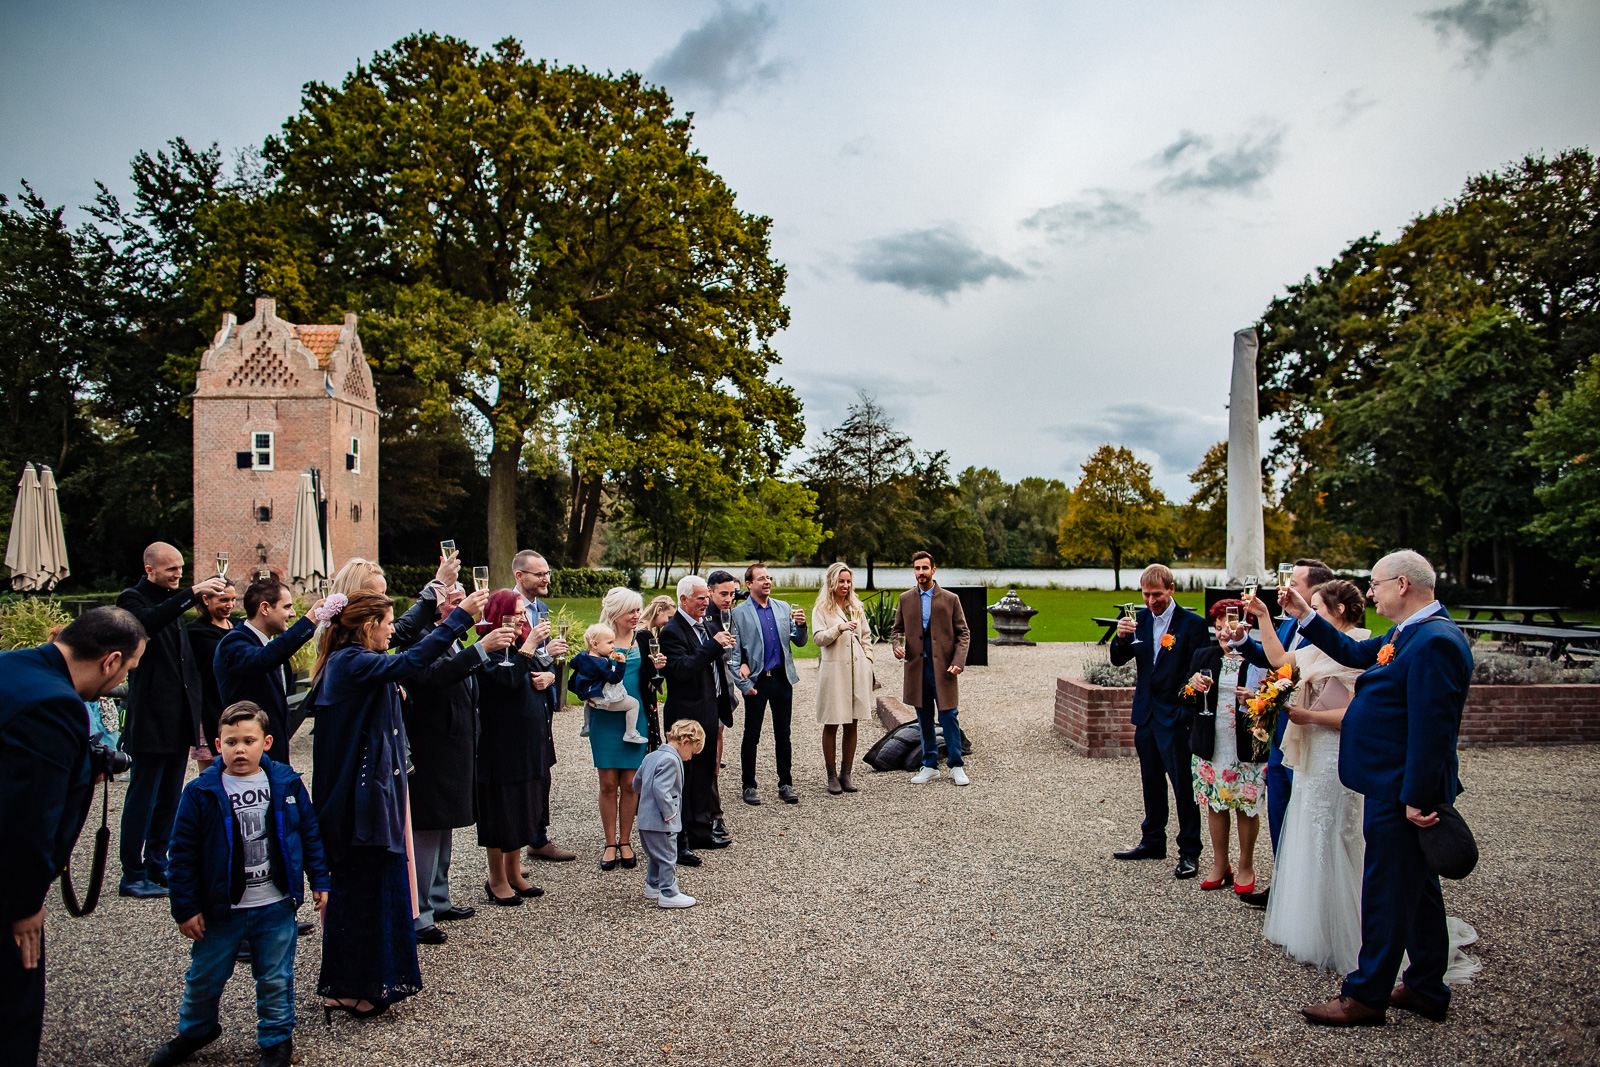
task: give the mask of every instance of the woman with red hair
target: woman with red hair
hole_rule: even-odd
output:
[[[480,672],[478,762],[477,767],[478,844],[487,850],[488,876],[484,889],[493,903],[502,906],[520,905],[524,898],[541,896],[544,890],[527,882],[521,870],[520,849],[536,839],[540,826],[546,824],[548,719],[534,691],[549,688],[552,676],[547,672],[535,674],[532,658],[539,645],[514,589],[501,589],[490,595],[478,632],[486,633],[509,618],[516,630],[513,645],[503,656],[492,656]]]
[[[1240,600],[1226,599],[1216,602],[1207,613],[1215,631],[1216,645],[1196,652],[1189,666],[1192,676],[1184,691],[1184,701],[1194,711],[1190,734],[1191,765],[1196,801],[1206,813],[1212,848],[1211,876],[1200,883],[1202,890],[1216,890],[1232,884],[1237,895],[1255,891],[1254,849],[1259,829],[1258,814],[1264,804],[1266,752],[1256,759],[1249,714],[1244,705],[1246,690],[1255,688],[1266,672],[1248,664],[1232,646],[1246,634],[1251,622]],[[1230,811],[1238,821],[1239,863],[1237,876],[1229,862]],[[1232,608],[1239,618],[1234,629],[1228,628],[1227,609]]]

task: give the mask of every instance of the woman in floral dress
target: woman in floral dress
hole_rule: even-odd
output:
[[[1227,646],[1251,625],[1239,599],[1218,600],[1208,614],[1215,630],[1217,645],[1196,653],[1189,667],[1192,675],[1183,695],[1193,714],[1190,736],[1191,764],[1197,803],[1206,810],[1212,849],[1212,864],[1209,878],[1201,882],[1201,890],[1215,890],[1231,884],[1238,895],[1255,891],[1254,851],[1259,829],[1258,814],[1265,796],[1265,747],[1259,753],[1251,732],[1251,719],[1245,708],[1246,690],[1254,690],[1266,672],[1247,664],[1239,654]],[[1237,874],[1229,861],[1230,811],[1238,825],[1239,848]],[[1226,620],[1227,608],[1241,609],[1241,629],[1230,632]]]

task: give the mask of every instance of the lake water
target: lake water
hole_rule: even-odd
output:
[[[1076,589],[1111,590],[1115,588],[1113,571],[1107,568],[1049,569],[989,569],[939,568],[936,575],[938,581],[947,586],[973,585],[999,589],[1052,587]],[[790,588],[818,588],[826,572],[824,567],[773,566],[769,568],[776,586]],[[1173,568],[1180,591],[1194,591],[1222,583],[1225,571],[1215,568]],[[878,588],[908,588],[916,582],[909,567],[875,566],[874,581]],[[1135,588],[1142,568],[1124,568],[1121,572],[1122,589]],[[863,566],[854,571],[858,588],[865,588],[866,572]],[[688,571],[686,567],[678,566],[671,569],[669,585]],[[727,569],[742,580],[744,565],[727,565]],[[701,573],[716,569],[717,565],[707,564]]]

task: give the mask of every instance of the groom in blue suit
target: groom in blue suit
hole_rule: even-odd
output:
[[[1438,823],[1437,806],[1452,802],[1460,789],[1456,748],[1461,716],[1473,668],[1469,642],[1434,597],[1435,573],[1425,557],[1408,550],[1385,555],[1372,569],[1369,595],[1383,616],[1400,622],[1383,636],[1356,642],[1320,618],[1292,591],[1285,597],[1307,640],[1347,667],[1364,669],[1342,723],[1339,775],[1343,785],[1365,796],[1364,822],[1365,854],[1362,890],[1362,943],[1357,970],[1347,977],[1338,998],[1301,1009],[1310,1022],[1334,1026],[1383,1025],[1390,1005],[1443,1021],[1451,995],[1443,980],[1449,953],[1446,917],[1438,876],[1428,868],[1420,848],[1419,831]],[[1402,985],[1394,984],[1405,953],[1411,958]]]
[[[1283,824],[1293,787],[1293,772],[1283,765],[1282,739],[1289,720],[1286,715],[1279,715],[1272,738],[1265,774],[1267,789],[1267,811],[1271,844],[1276,855]],[[1334,579],[1335,575],[1327,565],[1318,559],[1303,558],[1296,561],[1289,586],[1304,601],[1309,603],[1312,591],[1317,586]],[[1277,628],[1277,636],[1283,648],[1291,651],[1305,639],[1300,633],[1300,621],[1287,613]],[[1259,641],[1248,636],[1236,647],[1248,664],[1270,671],[1271,666]],[[1263,889],[1239,896],[1246,903],[1265,907],[1271,890]]]
[[[1188,737],[1190,716],[1181,696],[1188,666],[1195,652],[1208,645],[1212,633],[1200,616],[1174,603],[1175,579],[1169,568],[1155,563],[1141,573],[1140,588],[1146,607],[1133,619],[1119,620],[1116,636],[1110,644],[1110,661],[1119,666],[1133,659],[1138,667],[1132,714],[1145,811],[1140,843],[1134,848],[1112,854],[1119,860],[1166,858],[1167,790],[1170,779],[1178,820],[1176,879],[1193,878],[1198,872],[1197,861],[1201,851],[1200,814],[1194,791]]]

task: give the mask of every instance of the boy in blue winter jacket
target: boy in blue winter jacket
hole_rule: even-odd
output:
[[[215,763],[183,790],[170,843],[170,903],[181,932],[194,941],[176,1037],[157,1050],[148,1063],[152,1067],[182,1063],[219,1036],[218,1003],[242,941],[249,940],[257,995],[259,1067],[282,1067],[291,1063],[294,1019],[293,970],[298,929],[295,914],[302,900],[307,875],[319,913],[325,909],[330,881],[310,796],[295,770],[264,755],[272,744],[265,710],[245,700],[227,707],[220,717]]]
[[[592,708],[624,713],[622,741],[632,743],[648,743],[648,738],[639,731],[640,703],[627,693],[624,683],[627,656],[615,648],[615,633],[608,625],[598,623],[588,627],[584,634],[586,650],[571,661],[572,677],[568,687],[584,702],[584,718],[580,736],[589,736]]]

